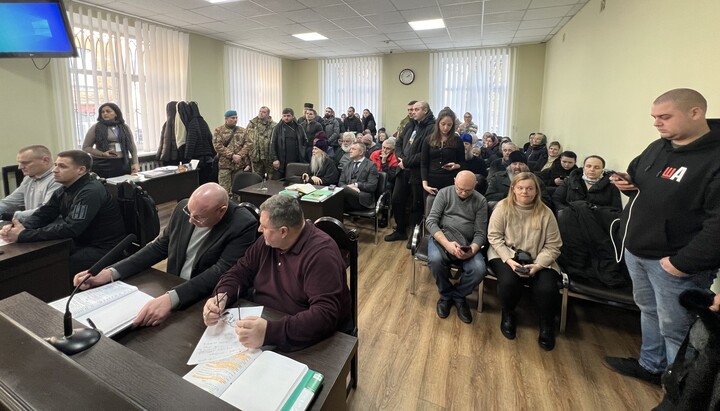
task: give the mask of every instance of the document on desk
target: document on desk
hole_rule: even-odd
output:
[[[182,378],[188,381],[234,406],[246,411],[306,410],[322,383],[325,376],[310,369],[304,364],[271,351],[256,350],[237,354],[220,361],[198,365]]]
[[[131,325],[137,314],[147,302],[154,300],[151,296],[141,291],[136,287],[120,281],[116,281],[102,286],[77,293],[70,304],[70,309],[74,319],[91,328],[91,321],[96,325],[98,330],[102,331],[106,336],[110,337],[127,328]],[[59,311],[64,313],[68,297],[49,303],[49,305]]]
[[[303,184],[298,183],[294,184],[293,184],[286,187],[287,190],[297,191],[303,194],[307,194],[312,192],[316,190],[316,188],[311,184],[307,183]]]
[[[211,362],[221,360],[246,351],[248,349],[238,341],[238,337],[235,331],[235,324],[237,320],[252,316],[260,317],[262,314],[263,306],[258,307],[245,307],[228,309],[224,311],[220,321],[215,325],[207,327],[191,356],[187,363],[188,365],[192,365]]]

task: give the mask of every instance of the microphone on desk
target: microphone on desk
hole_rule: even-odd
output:
[[[57,349],[67,355],[72,355],[83,351],[89,348],[99,341],[101,334],[95,327],[91,328],[73,329],[72,324],[72,315],[70,311],[70,303],[73,297],[84,283],[92,276],[97,275],[101,270],[117,261],[122,257],[124,252],[136,239],[135,234],[129,234],[118,244],[88,270],[89,275],[86,276],[81,283],[77,285],[69,297],[67,302],[63,320],[64,332],[62,336],[55,336],[45,339]]]

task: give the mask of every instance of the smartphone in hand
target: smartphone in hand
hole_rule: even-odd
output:
[[[460,249],[462,251],[465,253],[466,253],[472,250],[471,246],[461,246]]]

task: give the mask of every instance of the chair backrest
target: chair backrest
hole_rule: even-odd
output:
[[[285,171],[285,178],[287,179],[293,177],[298,177],[302,176],[302,174],[306,173],[310,174],[310,164],[306,163],[287,163]]]
[[[14,174],[15,178],[14,185],[15,188],[19,187],[22,182],[24,175],[22,171],[20,170],[18,165],[11,165],[2,167],[2,176],[4,188],[4,195],[7,196],[11,193],[10,186],[10,180],[9,176]]]
[[[140,249],[156,238],[160,232],[160,222],[157,207],[151,196],[141,187],[132,182],[125,181],[117,186],[117,199],[120,211],[124,221],[127,232],[136,235],[136,243]]]
[[[263,178],[259,175],[255,173],[251,172],[240,172],[235,175],[232,184],[232,192],[235,194],[239,194],[239,191],[246,187],[262,182]]]
[[[387,182],[387,173],[385,172],[379,172],[378,181],[375,193],[375,197],[377,201],[385,191],[386,186]]]
[[[320,229],[329,235],[336,243],[342,254],[345,259],[346,267],[349,268],[350,278],[350,290],[352,306],[353,335],[357,336],[358,323],[357,318],[357,314],[358,288],[357,284],[358,278],[358,254],[357,233],[355,229],[348,230],[342,222],[332,217],[325,216],[316,220],[314,224]]]
[[[258,207],[251,203],[247,202],[243,202],[237,205],[240,207],[242,207],[246,209],[255,217],[259,224],[260,215],[260,211]],[[263,234],[257,230],[256,235],[256,239],[260,237]]]

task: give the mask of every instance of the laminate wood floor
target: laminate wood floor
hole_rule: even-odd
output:
[[[434,312],[439,293],[426,266],[418,268],[416,295],[410,294],[412,263],[410,253],[403,242],[373,244],[373,230],[369,223],[346,221],[347,227],[357,227],[360,235],[359,308],[359,376],[357,389],[350,394],[348,405],[352,411],[388,410],[650,410],[662,399],[662,389],[637,380],[621,376],[604,367],[602,363],[604,355],[637,357],[640,345],[639,313],[570,298],[566,334],[558,336],[555,349],[549,353],[537,346],[538,320],[530,296],[519,304],[517,338],[512,341],[505,339],[499,330],[500,310],[493,280],[486,280],[483,313],[476,313],[477,291],[469,298],[474,322],[468,325],[459,321],[454,307],[448,319],[440,319]],[[161,224],[166,224],[174,205],[162,204],[160,208]],[[165,269],[164,262],[156,268]]]

